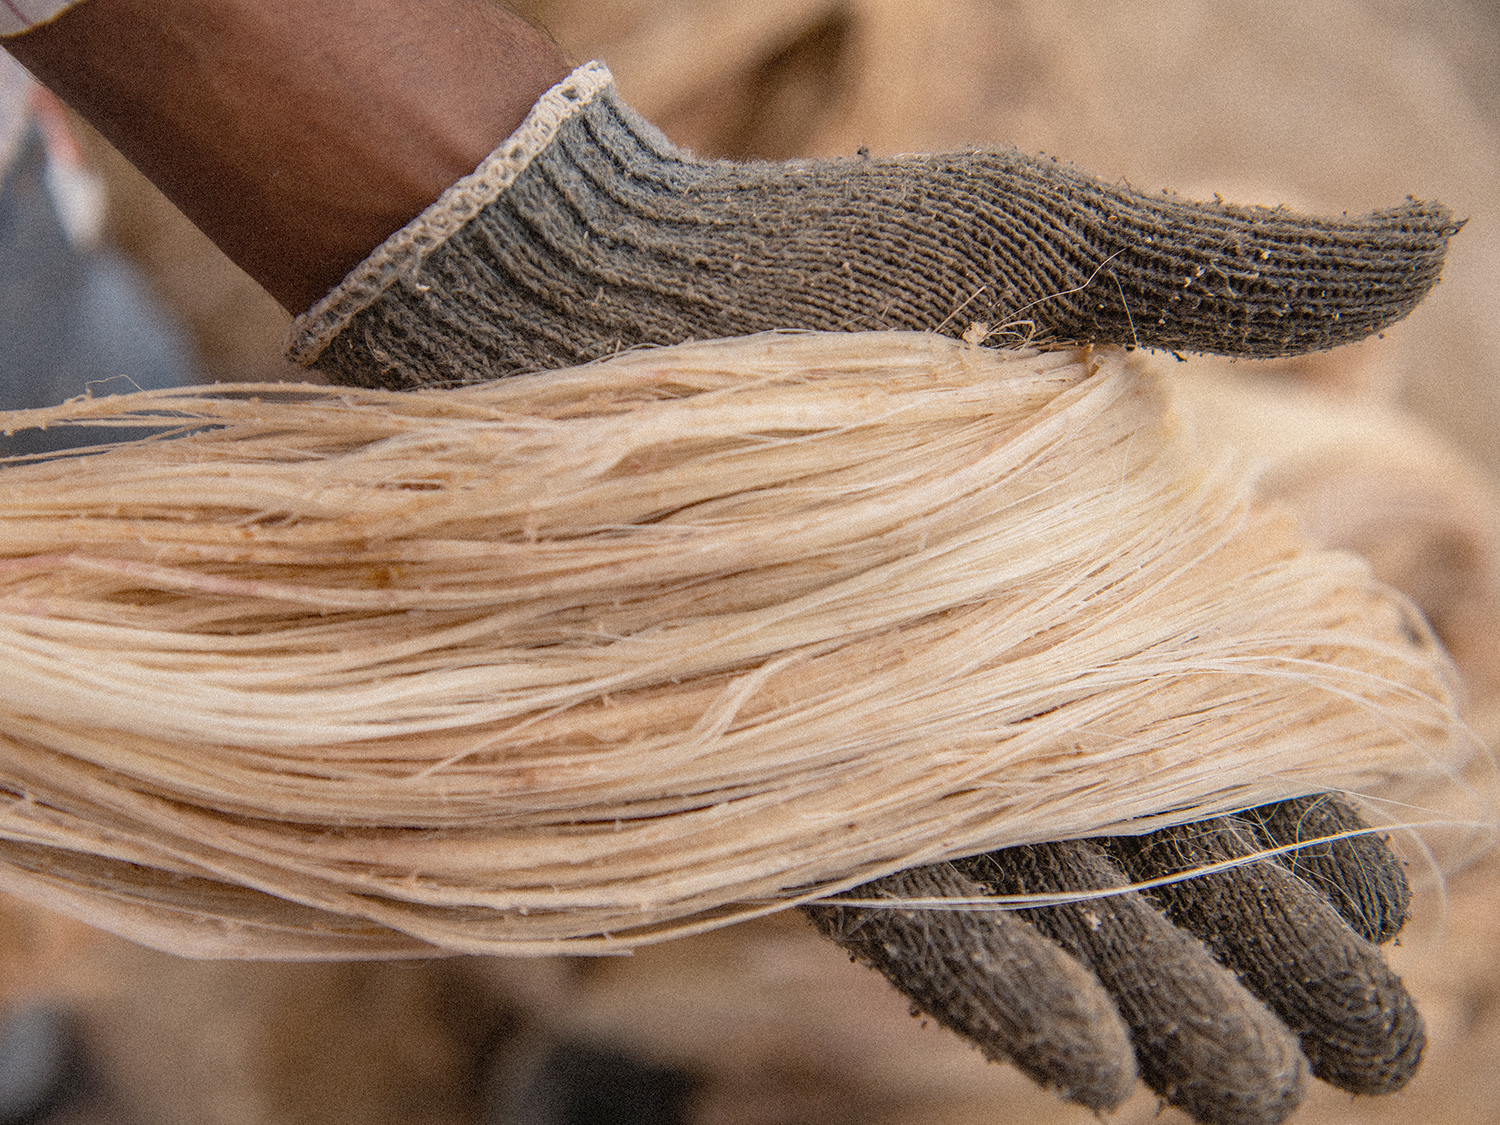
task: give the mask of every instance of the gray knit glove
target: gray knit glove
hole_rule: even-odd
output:
[[[1460,226],[1442,205],[1416,202],[1365,217],[1315,221],[1289,213],[1142,195],[1055,163],[1008,152],[764,164],[695,161],[620,103],[604,67],[590,63],[546,95],[514,136],[296,322],[289,354],[344,383],[399,389],[473,382],[587,361],[626,347],[783,329],[925,328],[994,342],[1091,340],[1262,357],[1312,351],[1359,339],[1404,316],[1438,279],[1447,240]],[[1406,893],[1399,863],[1375,837],[1360,836],[1149,891],[1010,913],[827,906],[808,909],[817,926],[904,991],[919,1009],[1084,1105],[1100,1110],[1119,1104],[1140,1074],[1162,1097],[1213,1125],[1270,1125],[1298,1104],[1308,1072],[1366,1094],[1399,1089],[1415,1070],[1425,1037],[1415,1007],[1370,943],[1389,939],[1404,917]],[[1347,807],[1315,798],[1129,840],[1037,845],[904,872],[859,889],[863,898],[1088,891],[1140,881],[1359,826]]]
[[[1289,1116],[1302,1098],[1307,1072],[1357,1095],[1394,1092],[1415,1074],[1425,1042],[1422,1020],[1406,990],[1375,949],[1402,928],[1409,896],[1401,865],[1378,836],[1357,835],[1177,882],[1059,905],[1002,912],[901,908],[894,903],[915,898],[1088,892],[1150,882],[1306,840],[1366,829],[1356,814],[1334,798],[1313,796],[1141,836],[1028,846],[915,869],[866,884],[844,897],[891,899],[888,907],[819,905],[805,910],[813,922],[857,959],[877,969],[912,1000],[914,1008],[973,1041],[989,1058],[1011,1060],[1034,1079],[1099,1112],[1122,1103],[1139,1075],[1164,1099],[1209,1125],[1273,1125]]]
[[[1404,316],[1437,280],[1447,240],[1460,226],[1442,205],[1415,202],[1370,216],[1323,221],[1276,210],[1193,203],[1108,184],[1058,163],[1007,151],[754,165],[695,160],[621,103],[603,66],[589,63],[543,97],[519,130],[478,169],[387,242],[296,324],[289,354],[340,382],[394,388],[470,382],[592,360],[623,347],[745,334],[768,329],[922,329],[1013,343],[1021,340],[1100,341],[1258,357],[1314,351],[1361,338]]]

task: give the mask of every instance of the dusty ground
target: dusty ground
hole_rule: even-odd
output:
[[[575,58],[605,57],[628,97],[677,139],[706,154],[762,157],[927,150],[994,142],[1050,153],[1140,186],[1336,212],[1392,206],[1408,195],[1442,198],[1471,220],[1452,250],[1445,283],[1408,323],[1359,348],[1275,367],[1277,378],[1310,383],[1347,401],[1390,403],[1424,421],[1479,485],[1462,501],[1474,530],[1398,572],[1459,576],[1423,596],[1449,614],[1448,635],[1472,683],[1475,725],[1491,734],[1500,686],[1495,660],[1492,482],[1500,466],[1500,9],[1479,0],[1247,0],[1241,3],[1036,0],[534,0],[528,5]],[[536,1043],[562,1037],[611,1044],[700,1075],[695,1122],[920,1125],[1091,1120],[906,1014],[900,998],[789,917],[607,960],[332,966],[213,965],[174,961],[14,903],[0,913],[0,989],[9,1003],[50,995],[76,1002],[120,1103],[135,1121],[168,1123],[469,1122],[482,1113],[486,1089],[524,1070]],[[1393,956],[1430,1020],[1431,1044],[1423,1071],[1403,1095],[1360,1102],[1320,1087],[1298,1122],[1500,1123],[1500,859],[1490,857],[1423,895],[1414,932]],[[287,318],[130,173],[106,157],[116,189],[119,234],[194,327],[214,378],[261,378],[284,373],[277,349]],[[1157,1101],[1143,1092],[1111,1120],[1157,1121]]]

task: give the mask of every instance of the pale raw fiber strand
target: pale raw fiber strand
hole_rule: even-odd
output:
[[[1325,788],[1393,796],[1450,775],[1470,752],[1446,660],[1417,615],[1352,556],[1310,551],[1284,518],[1252,507],[1243,479],[1180,432],[1163,379],[1121,351],[1000,352],[916,333],[763,336],[627,353],[606,362],[456,390],[407,393],[277,386],[140,393],[6,416],[3,425],[139,425],[168,433],[91,454],[13,464],[0,473],[0,885],[150,944],[188,954],[291,958],[617,951],[805,901],[911,865],[1003,846],[1152,826]]]

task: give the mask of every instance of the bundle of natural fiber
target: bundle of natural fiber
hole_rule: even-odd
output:
[[[1203,429],[1227,440],[1256,464],[1257,494],[1289,509],[1314,543],[1352,550],[1370,560],[1378,577],[1408,595],[1419,607],[1457,663],[1468,691],[1471,723],[1474,704],[1500,700],[1500,665],[1493,641],[1500,596],[1500,499],[1485,471],[1406,411],[1383,403],[1339,397],[1320,389],[1230,371],[1227,363],[1216,368],[1208,363],[1173,379],[1174,402]]]
[[[1284,518],[1253,507],[1241,475],[1180,431],[1162,379],[1120,351],[999,352],[920,334],[761,336],[625,354],[597,364],[457,390],[399,393],[277,385],[123,395],[6,417],[3,425],[147,426],[142,441],[0,470],[0,885],[149,944],[187,954],[289,958],[614,951],[785,907],[918,863],[1021,843],[1133,830],[1325,788],[1384,795],[1450,775],[1470,752],[1446,660],[1418,615],[1353,556],[1312,552]]]

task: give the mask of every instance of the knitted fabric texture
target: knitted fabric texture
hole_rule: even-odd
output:
[[[1259,860],[1225,870],[1209,879],[1187,878],[1145,892],[1174,923],[1193,933],[1295,1032],[1316,1076],[1355,1094],[1387,1094],[1403,1088],[1416,1071],[1426,1039],[1423,1022],[1409,994],[1373,946],[1344,926],[1332,905],[1313,888],[1274,862]],[[1254,856],[1259,849],[1248,827],[1226,818],[1115,841],[1107,850],[1134,880],[1145,882],[1200,869],[1205,865]]]
[[[1358,934],[1370,943],[1383,944],[1395,938],[1407,919],[1412,895],[1401,865],[1381,836],[1374,835],[1351,808],[1328,795],[1290,800],[1246,811],[1243,819],[1259,831],[1262,841],[1274,847],[1306,840],[1319,841],[1281,856],[1281,862],[1297,877],[1320,891]]]
[[[1305,1090],[1307,1065],[1292,1034],[1195,940],[1137,894],[1115,894],[1088,900],[1016,912],[1092,970],[1113,997],[1131,1033],[1141,1076],[1156,1093],[1206,1125],[1277,1125],[1295,1110]],[[954,863],[962,873],[1000,895],[1125,888],[1129,882],[1094,842],[1072,841],[1007,849]],[[1156,971],[1143,974],[1143,964]]]
[[[878,970],[913,1002],[916,1009],[970,1040],[992,1061],[1011,1061],[1035,1081],[1098,1113],[1118,1107],[1130,1094],[1137,1078],[1134,1055],[1127,1031],[1108,993],[1083,965],[1019,917],[1005,912],[900,908],[904,899],[981,897],[986,891],[948,862],[900,872],[860,887],[860,898],[889,898],[890,906],[814,905],[803,909],[819,930],[850,953],[851,958]]]
[[[699,160],[676,148],[620,101],[606,67],[591,62],[543,96],[521,127],[484,164],[388,241],[294,326],[288,355],[345,383],[393,388],[472,382],[590,360],[626,347],[745,334],[767,329],[921,329],[1001,340],[1109,341],[1228,354],[1271,356],[1323,349],[1370,334],[1406,314],[1437,280],[1447,240],[1460,226],[1444,206],[1417,202],[1362,217],[1315,221],[1285,211],[1188,202],[1104,182],[1053,161],[1006,151],[757,164]]]
[[[991,1059],[1010,1055],[1031,1077],[1095,1111],[1108,1109],[1127,1095],[1136,1064],[1155,1090],[1209,1124],[1280,1121],[1294,1108],[1302,1091],[1302,1072],[1287,1034],[1295,1035],[1314,1075],[1355,1094],[1389,1093],[1404,1086],[1418,1067],[1425,1039],[1422,1020],[1409,994],[1363,935],[1375,920],[1398,929],[1402,916],[1386,900],[1398,884],[1406,896],[1400,862],[1353,808],[1329,794],[1277,802],[1239,814],[1129,837],[1006,849],[967,859],[928,865],[870,882],[830,902],[802,908],[818,928],[860,961],[880,971],[924,1013],[975,1042]],[[1052,893],[1070,888],[1122,887],[1143,883],[1151,889],[1028,909],[974,909],[989,895]],[[1295,876],[1304,853],[1274,853],[1316,832],[1345,835],[1313,844],[1318,862],[1341,875],[1323,886]],[[1116,1004],[1134,1046],[1121,1064]],[[1101,995],[1114,998],[1107,1012],[1097,1015]],[[1385,903],[1374,920],[1371,901]]]

